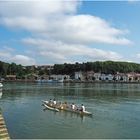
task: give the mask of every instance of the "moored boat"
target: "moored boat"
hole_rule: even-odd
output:
[[[37,80],[36,81],[36,82],[41,83],[63,83],[65,81],[62,79],[58,80],[52,79],[48,80],[42,79],[43,80],[39,79]]]
[[[1,84],[0,82],[0,88],[4,87],[3,86],[2,82]]]

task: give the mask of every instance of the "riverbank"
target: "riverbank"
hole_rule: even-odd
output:
[[[10,138],[5,124],[4,117],[3,119],[1,108],[0,111],[0,139],[7,140],[11,139]]]
[[[140,84],[140,81],[83,81],[75,80],[71,80],[69,81],[64,81],[61,83],[109,83],[114,84],[112,83],[116,84],[114,83],[119,84],[117,83],[124,84]],[[22,82],[25,83],[23,82],[27,83],[29,82],[30,83],[38,83],[36,82],[38,81],[32,80],[23,80],[17,79],[19,80],[7,80],[1,81],[2,83],[9,82]],[[48,83],[46,82],[38,82],[39,83]]]

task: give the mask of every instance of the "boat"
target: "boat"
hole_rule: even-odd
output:
[[[2,82],[1,84],[0,82],[0,88],[4,87],[3,86]]]
[[[92,116],[92,113],[87,111],[74,110],[68,108],[64,108],[63,110],[71,112],[82,115],[87,115]]]
[[[63,83],[65,81],[62,79],[58,79],[60,80],[55,79],[51,79],[46,81],[48,82],[46,83]]]
[[[0,100],[2,97],[2,91],[0,91]]]
[[[49,101],[43,101],[44,106],[46,106],[48,108],[54,109],[63,110],[69,112],[75,113],[81,115],[93,116],[92,115],[92,113],[88,111],[86,111],[74,110],[67,106],[58,104],[54,106],[54,105],[49,103]]]
[[[49,106],[46,104],[42,104],[48,109],[54,111],[59,112],[59,109]]]
[[[62,79],[58,80],[52,79],[47,80],[43,79],[44,80],[39,79],[37,80],[36,81],[36,82],[41,83],[63,83],[65,81]]]

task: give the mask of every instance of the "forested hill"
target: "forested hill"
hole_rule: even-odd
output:
[[[60,64],[55,64],[53,70],[48,70],[45,68],[42,70],[41,68],[33,66],[26,66],[18,65],[14,63],[11,63],[11,64],[0,61],[0,77],[5,77],[5,76],[10,74],[14,74],[19,78],[21,78],[25,76],[26,75],[33,73],[38,75],[49,74],[67,74],[71,75],[75,73],[73,72],[82,71],[84,72],[89,71],[99,72],[103,73],[114,74],[117,72],[124,73],[133,72],[140,73],[140,64],[125,62],[120,62],[108,61],[104,61],[88,62],[84,63],[66,64],[68,63]]]
[[[3,77],[4,79],[6,75],[15,75],[18,77],[16,78],[21,78],[30,73],[31,73],[31,70],[27,67],[26,69],[24,66],[15,64],[16,63],[11,63],[11,64],[0,61],[0,78],[2,78]]]
[[[91,71],[105,73],[115,74],[117,72],[123,73],[134,72],[140,73],[140,64],[127,62],[123,62],[107,61],[97,61],[95,62],[80,63],[70,64],[55,64],[54,67],[53,73],[58,74],[70,74],[75,72],[76,71]]]

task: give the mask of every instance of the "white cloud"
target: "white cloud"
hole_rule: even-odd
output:
[[[123,45],[131,45],[132,43],[131,41],[124,37],[122,35],[126,34],[126,30],[122,30],[111,27],[111,25],[106,21],[98,17],[87,15],[66,15],[68,16],[63,16],[52,18],[36,18],[30,17],[32,18],[26,17],[5,18],[2,18],[2,19],[1,23],[6,26],[14,28],[25,29],[28,31],[30,31],[34,34],[40,35],[47,38],[55,40],[60,40],[64,42],[71,43],[87,44],[102,43],[110,44]]]
[[[36,64],[36,61],[32,58],[28,56],[21,54],[23,55],[18,54],[14,54],[16,53],[14,49],[6,46],[1,46],[0,51],[0,60],[5,62],[12,63],[13,62],[18,64],[27,65],[32,65]]]
[[[140,58],[140,53],[139,53],[135,55],[137,56],[135,57]]]
[[[107,50],[103,50],[94,48],[87,47],[93,45],[96,43],[108,44],[119,45],[130,45],[134,43],[126,38],[127,30],[120,29],[112,26],[108,21],[99,17],[91,15],[79,15],[76,13],[78,7],[81,3],[81,1],[75,0],[74,1],[70,0],[43,0],[39,1],[35,0],[28,1],[22,0],[24,1],[6,1],[8,2],[0,1],[0,24],[7,27],[16,29],[25,30],[30,32],[32,37],[27,39],[24,39],[21,41],[30,46],[34,46],[32,48],[34,55],[39,56],[35,58],[31,53],[31,58],[23,54],[18,54],[14,56],[12,60],[18,63],[21,62],[24,64],[28,63],[32,64],[36,61],[33,59],[45,58],[46,62],[55,63],[71,62],[75,60],[83,61],[106,60],[110,59],[113,60],[117,60],[122,58],[122,56],[115,52]],[[31,52],[31,48],[28,48],[28,52]]]
[[[30,17],[42,17],[44,18],[45,16],[57,14],[72,14],[76,12],[77,8],[80,3],[80,1],[76,0],[40,0],[42,1],[34,0],[29,0],[31,1],[24,0],[20,1],[16,1],[10,0],[12,1],[5,1],[7,2],[1,1],[0,2],[0,10],[1,16],[8,17],[25,17],[23,16]]]
[[[9,52],[3,51],[1,51],[0,54],[0,59],[5,58],[9,58],[11,56]]]
[[[134,4],[140,1],[138,0],[129,0],[127,1],[131,4]]]
[[[121,45],[128,45],[132,44],[132,42],[124,37],[121,37],[122,35],[126,33],[126,31],[124,30],[117,29],[113,27],[106,21],[98,17],[93,16],[89,15],[76,15],[72,16],[67,16],[62,18],[64,19],[57,20],[57,25],[56,22],[50,22],[53,24],[49,24],[49,29],[51,29],[49,33],[46,31],[46,36],[48,36],[48,33],[51,38],[55,38],[57,40],[61,40],[65,42],[71,43],[90,44],[94,44],[95,42],[100,43],[114,44]]]
[[[99,43],[115,44],[120,45],[129,45],[133,43],[128,39],[124,37],[124,35],[126,30],[116,29],[118,28],[113,27],[105,20],[101,18],[95,16],[87,15],[78,15],[74,14],[76,11],[79,4],[79,2],[77,1],[66,1],[62,0],[52,1],[47,1],[43,0],[41,1],[32,1],[26,2],[28,1],[16,2],[2,2],[0,9],[1,18],[1,22],[0,23],[4,25],[12,28],[16,28],[25,29],[28,31],[30,31],[34,34],[40,35],[44,35],[46,38],[50,38],[55,40],[59,40],[63,42],[74,43],[81,43],[92,44],[96,42]]]
[[[6,46],[0,46],[1,47],[0,50],[0,60],[1,60],[5,61],[11,57],[11,53],[13,52],[13,49]]]
[[[35,55],[38,55],[42,57],[47,60],[52,61],[56,63],[72,62],[75,60],[76,62],[75,58],[76,56],[77,61],[81,59],[85,59],[85,61],[105,60],[119,60],[123,57],[122,56],[115,52],[111,51],[104,51],[99,49],[93,48],[88,47],[88,46],[76,44],[66,44],[62,42],[58,41],[59,42],[53,42],[41,39],[27,38],[28,39],[23,39],[22,42],[27,46],[32,46],[34,50],[36,49],[37,54]]]
[[[16,55],[12,57],[11,60],[12,61],[18,64],[27,65],[34,65],[35,64],[35,60],[27,56],[23,55]]]

